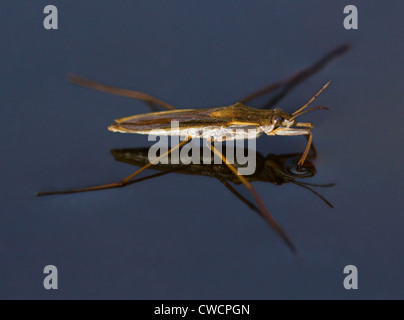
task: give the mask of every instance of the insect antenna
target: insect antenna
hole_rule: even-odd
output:
[[[289,120],[290,121],[294,120],[295,118],[301,115],[309,112],[315,110],[331,110],[327,107],[321,106],[316,106],[318,107],[313,107],[305,110],[293,115]]]
[[[325,84],[308,102],[303,106],[294,112],[293,111],[292,116],[294,116],[298,114],[311,104],[331,83],[333,81],[331,80]]]

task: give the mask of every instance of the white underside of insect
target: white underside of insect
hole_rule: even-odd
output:
[[[253,139],[257,138],[264,133],[268,135],[283,135],[288,136],[301,135],[305,135],[309,133],[309,130],[303,129],[289,128],[295,123],[292,121],[285,126],[282,130],[275,130],[275,125],[263,126],[252,126],[248,127],[239,125],[233,125],[225,127],[221,126],[210,126],[187,128],[182,128],[174,127],[168,130],[166,129],[155,129],[148,131],[144,131],[142,130],[129,132],[130,133],[140,134],[154,136],[172,136],[189,137],[209,139],[217,141],[227,141],[238,140]],[[127,133],[129,131],[120,130],[117,128],[112,126],[107,129],[114,132]]]

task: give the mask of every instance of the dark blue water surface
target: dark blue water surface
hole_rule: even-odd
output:
[[[50,1],[59,9],[59,30],[43,29],[43,9],[48,1],[8,1],[0,2],[0,67],[1,169],[0,200],[0,298],[42,298],[227,299],[404,298],[403,139],[404,100],[403,95],[403,3],[396,1],[351,1],[359,10],[359,30],[344,30],[344,1],[102,1]],[[265,203],[297,246],[300,255],[297,259],[262,219],[237,199],[217,180],[207,177],[171,174],[125,188],[89,193],[36,198],[36,191],[87,186],[116,181],[133,172],[135,167],[114,161],[110,149],[145,147],[152,145],[145,136],[116,134],[105,130],[113,119],[150,111],[143,103],[74,86],[67,82],[66,73],[74,73],[99,81],[152,94],[180,108],[210,107],[230,104],[249,93],[306,67],[343,42],[352,44],[352,50],[303,83],[279,103],[278,107],[290,112],[301,106],[329,79],[335,82],[317,99],[316,104],[330,107],[331,111],[317,111],[301,117],[315,124],[314,139],[318,154],[315,164],[318,173],[306,183],[336,183],[335,187],[318,190],[336,206],[331,208],[307,190],[292,184],[277,185],[261,182],[253,183]],[[304,137],[260,137],[257,146],[262,154],[304,151]],[[59,290],[48,291],[43,288],[43,267],[54,264],[59,270]],[[355,265],[359,272],[359,289],[347,291],[343,285],[345,265]],[[239,192],[251,199],[245,189],[238,187]]]

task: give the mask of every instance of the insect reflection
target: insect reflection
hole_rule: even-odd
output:
[[[269,154],[265,156],[256,151],[256,169],[253,175],[245,176],[248,181],[252,182],[256,181],[267,182],[276,185],[291,183],[295,185],[306,189],[318,197],[332,208],[332,204],[314,189],[316,187],[330,187],[335,184],[315,184],[302,181],[301,180],[314,177],[316,173],[316,169],[313,163],[308,160],[301,169],[296,170],[296,166],[300,158],[301,153],[277,154]],[[194,175],[211,177],[217,179],[239,199],[252,209],[262,216],[260,211],[255,204],[250,201],[236,190],[230,183],[238,185],[241,184],[240,180],[235,176],[225,164],[213,164],[213,155],[211,160],[207,162],[212,164],[202,164],[202,158],[199,164],[192,163],[188,164],[176,163],[171,163],[171,156],[168,157],[168,164],[155,164],[149,168],[160,172],[144,177],[130,181],[130,185],[172,173]],[[127,148],[123,149],[112,149],[111,153],[117,161],[141,167],[149,163],[148,154],[150,148]],[[313,160],[316,156],[315,148],[313,154],[307,158]],[[233,165],[237,168],[240,166],[237,162]],[[202,148],[199,154],[203,154]]]

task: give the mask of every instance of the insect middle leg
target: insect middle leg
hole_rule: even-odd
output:
[[[291,250],[293,253],[297,253],[296,247],[294,245],[282,228],[276,221],[272,215],[266,207],[262,200],[254,188],[248,180],[243,176],[238,174],[237,170],[234,165],[228,162],[226,158],[221,152],[214,148],[213,143],[208,141],[207,146],[218,156],[222,159],[222,160],[232,172],[244,185],[248,189],[252,195],[258,207],[262,217],[264,218],[273,229],[283,240]]]
[[[173,147],[166,152],[144,166],[125,178],[120,181],[114,183],[106,184],[90,187],[74,189],[58,191],[40,192],[37,193],[37,196],[53,195],[58,194],[66,194],[83,192],[90,191],[94,191],[108,189],[122,187],[131,184],[131,180],[136,176],[163,158],[167,156],[173,151],[177,149],[190,142],[192,138],[188,136],[184,141]]]
[[[258,207],[251,202],[242,195],[232,186],[231,186],[229,182],[228,183],[224,177],[223,177],[217,172],[213,168],[209,168],[209,171],[233,194],[239,199],[243,202],[251,209],[255,211],[260,215],[262,215]]]

